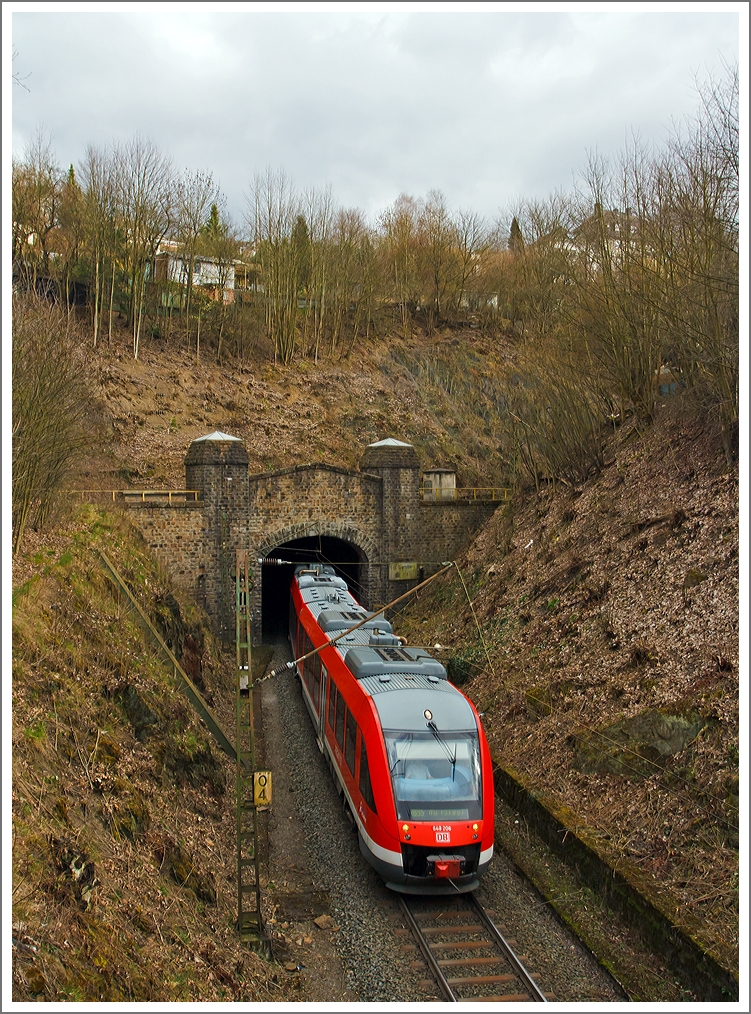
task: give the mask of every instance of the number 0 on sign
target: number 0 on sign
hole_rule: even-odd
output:
[[[256,771],[254,774],[254,805],[257,807],[263,807],[270,806],[272,801],[272,771]]]

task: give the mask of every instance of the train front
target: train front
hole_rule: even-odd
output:
[[[390,888],[406,893],[455,893],[475,890],[492,857],[494,834],[493,784],[489,750],[476,712],[470,702],[448,681],[433,679],[429,682],[413,678],[405,687],[373,695],[384,737],[389,780],[396,814],[396,829],[402,861],[401,869],[392,864],[379,870]]]

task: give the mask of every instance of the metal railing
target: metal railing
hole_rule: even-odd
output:
[[[511,499],[512,489],[505,487],[468,487],[464,488],[442,487],[420,487],[420,496],[422,500],[439,502],[456,500],[469,501],[507,501]]]
[[[170,504],[181,502],[200,502],[200,490],[136,490],[120,489],[118,490],[71,490],[65,491],[70,495],[80,497],[81,501],[106,499],[115,502],[122,500],[126,502],[166,502]]]

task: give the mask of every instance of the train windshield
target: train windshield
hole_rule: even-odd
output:
[[[455,820],[478,819],[482,816],[479,743],[477,733],[419,732],[384,732],[398,819],[425,820]]]

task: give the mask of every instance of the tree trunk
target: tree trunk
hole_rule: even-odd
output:
[[[114,298],[115,276],[115,258],[113,252],[111,283],[109,304],[108,337],[108,347],[111,343],[112,335],[112,318]]]
[[[93,330],[94,328],[93,341],[94,348],[96,348],[98,339],[99,321],[100,289],[100,253],[97,248],[95,255],[96,266],[95,271],[94,310]]]

